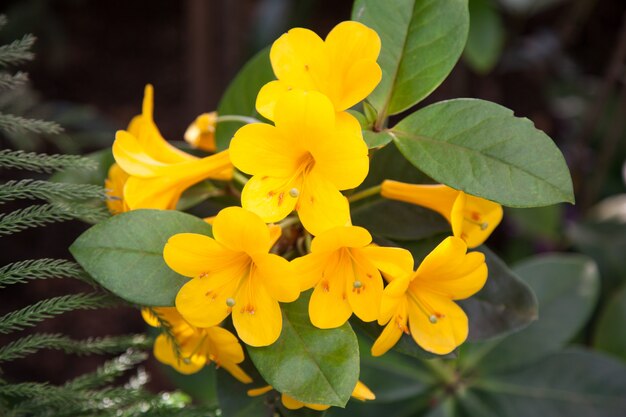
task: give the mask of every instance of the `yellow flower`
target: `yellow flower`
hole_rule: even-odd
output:
[[[155,341],[154,348],[154,355],[160,362],[171,366],[179,372],[185,374],[190,374],[200,371],[204,366],[213,362],[219,367],[221,366],[242,383],[249,383],[253,381],[237,364],[244,360],[244,352],[236,337],[227,330],[220,327],[199,328],[187,323],[175,308],[159,307],[153,309],[160,319],[168,323],[179,347],[179,355],[178,357],[171,340],[164,334],[160,334]],[[145,321],[151,326],[160,327],[159,319],[148,309],[142,309],[142,315]]]
[[[486,240],[501,221],[503,216],[503,211],[500,204],[478,197],[472,196],[444,185],[426,185],[410,184],[389,180],[385,180],[382,184],[381,195],[387,198],[419,205],[440,213],[451,225],[454,236],[461,238],[466,242],[469,248],[474,248],[480,245]]]
[[[345,226],[331,229],[319,235],[312,241],[310,254],[296,259],[292,262],[297,276],[301,278],[302,290],[315,287],[309,303],[309,314],[312,324],[323,329],[339,327],[346,322],[353,312],[362,320],[368,322],[377,320],[383,291],[383,281],[379,269],[390,274],[413,268],[413,258],[409,252],[399,248],[381,247],[371,244],[372,237],[365,228],[353,226]]]
[[[372,347],[372,355],[380,356],[394,346],[403,333],[410,333],[417,344],[427,351],[437,354],[448,354],[465,341],[468,334],[468,319],[463,310],[453,301],[467,298],[479,291],[485,283],[487,276],[487,267],[482,253],[478,252],[467,253],[467,246],[460,238],[448,237],[427,256],[415,272],[411,270],[395,276],[385,289],[383,294],[379,320],[380,325],[388,324]]]
[[[352,119],[338,119],[328,98],[317,92],[294,91],[283,96],[276,106],[275,126],[261,123],[248,124],[237,131],[230,145],[231,160],[238,169],[253,176],[244,187],[242,194],[242,206],[257,214],[266,222],[276,222],[286,217],[292,210],[296,209],[305,228],[315,235],[333,227],[349,224],[350,220],[348,202],[340,191],[357,187],[366,177],[369,167],[368,150],[363,140],[359,123]]]
[[[129,210],[125,201],[123,192],[125,184],[129,176],[129,175],[120,168],[118,164],[114,163],[109,169],[108,173],[108,177],[105,181],[105,186],[107,197],[106,203],[111,215],[119,214]]]
[[[209,152],[214,152],[216,149],[215,134],[217,119],[217,113],[215,112],[200,114],[189,127],[184,134],[184,140],[194,148],[200,149]]]
[[[275,106],[281,96],[287,91],[294,89],[319,92],[326,95],[331,101],[336,112],[341,112],[353,106],[367,97],[381,80],[382,72],[376,61],[380,52],[381,42],[375,31],[360,23],[352,21],[345,21],[338,24],[323,40],[311,30],[300,28],[291,29],[273,43],[270,53],[272,67],[278,80],[268,83],[260,90],[256,104],[257,111],[266,118],[274,120]]]
[[[306,407],[314,410],[321,411],[327,410],[331,406],[319,404],[303,403],[286,394],[282,393],[281,396],[281,403],[288,409],[294,410]],[[360,381],[358,381],[352,393],[352,398],[362,401],[371,400],[375,400],[375,395],[365,384]],[[253,397],[262,395],[272,390],[272,386],[268,385],[268,386],[248,390],[248,395]]]
[[[258,216],[239,207],[229,207],[220,211],[213,222],[213,238],[199,234],[185,233],[172,236],[164,247],[164,258],[169,267],[182,275],[193,278],[182,287],[176,297],[176,307],[188,322],[199,327],[208,327],[216,325],[222,321],[232,312],[233,323],[240,338],[246,343],[253,346],[266,346],[272,344],[279,337],[282,327],[282,317],[279,302],[291,302],[297,299],[300,292],[298,283],[293,274],[291,264],[280,256],[268,253],[272,243],[269,229]]]
[[[113,154],[117,163],[129,176],[124,187],[123,198],[128,210],[144,208],[163,209],[174,209],[182,193],[192,185],[206,179],[229,180],[232,176],[232,168],[227,151],[201,159],[180,151],[163,139],[154,123],[152,115],[152,87],[148,85],[145,92],[142,115],[135,117],[131,122],[127,131],[118,131],[113,146]]]

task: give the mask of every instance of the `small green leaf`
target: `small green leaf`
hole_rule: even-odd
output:
[[[488,73],[496,64],[499,58],[504,44],[505,36],[502,20],[499,13],[495,10],[495,6],[493,0],[469,0],[470,26],[468,39],[464,52],[465,61],[469,64],[472,69],[481,74]]]
[[[368,130],[363,130],[363,137],[369,149],[376,148],[381,148],[383,147],[392,141],[392,136],[388,132],[384,131],[379,132],[375,132]]]
[[[574,201],[571,178],[563,156],[551,139],[544,133],[536,128],[528,119],[514,117],[512,111],[494,103],[475,99],[457,99],[433,104],[410,115],[393,128],[394,140],[402,154],[416,167],[437,181],[459,190],[513,207],[534,207]]]
[[[265,48],[259,52],[247,62],[227,88],[218,106],[217,110],[218,116],[233,115],[245,116],[258,118],[259,116],[255,109],[256,98],[261,87],[267,83],[275,79],[269,58],[269,48]],[[216,144],[219,151],[227,149],[234,134],[243,124],[242,122],[221,122],[217,124],[216,133]]]
[[[626,285],[621,290],[614,294],[604,308],[596,325],[594,339],[594,347],[622,358],[626,362],[626,333],[623,326],[626,322]]]
[[[379,113],[379,118],[395,114],[407,109],[423,99],[439,86],[448,75],[460,57],[466,42],[469,26],[469,17],[467,0],[395,0],[393,4],[378,0],[356,0],[353,7],[352,19],[361,22],[375,30],[381,38],[382,48],[378,61],[383,73],[381,82],[367,99]]]
[[[304,293],[296,302],[282,305],[283,315],[283,326],[281,335],[273,345],[265,347],[247,347],[251,359],[264,379],[277,390],[305,403],[333,405],[343,407],[348,401],[359,377],[359,353],[357,339],[348,322],[336,329],[323,330],[315,327],[310,322],[308,312],[309,295]]]
[[[539,319],[520,332],[490,341],[465,346],[462,356],[464,367],[473,367],[477,362],[482,373],[494,374],[513,369],[520,369],[563,347],[587,322],[596,304],[599,288],[599,278],[596,266],[592,260],[582,255],[550,255],[531,259],[517,266],[514,270],[535,290],[539,303]]]
[[[171,270],[165,263],[162,255],[165,244],[172,235],[179,233],[198,233],[211,236],[211,225],[198,218],[178,211],[144,210],[137,210],[117,215],[88,229],[70,246],[70,251],[77,261],[98,283],[120,297],[132,303],[153,306],[173,306],[177,292],[188,279]]]

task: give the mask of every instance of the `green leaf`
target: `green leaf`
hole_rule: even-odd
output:
[[[396,0],[392,5],[387,2],[378,0],[356,0],[353,7],[352,19],[361,22],[375,30],[381,38],[382,48],[378,61],[383,73],[381,82],[367,99],[379,113],[379,123],[387,115],[397,114],[419,102],[439,86],[448,75],[460,57],[466,42],[469,26],[469,14],[466,0]]]
[[[470,26],[468,39],[464,52],[464,56],[465,60],[474,71],[483,74],[488,73],[496,64],[501,54],[505,39],[505,33],[500,15],[495,9],[493,0],[469,0]]]
[[[217,371],[213,365],[206,366],[198,372],[188,375],[182,374],[173,369],[172,367],[160,364],[161,370],[176,387],[181,389],[192,397],[196,403],[216,410],[219,406],[217,395],[217,372],[224,373],[227,371]]]
[[[514,270],[535,290],[539,303],[539,319],[521,331],[495,340],[464,346],[462,367],[469,368],[476,365],[482,373],[494,374],[513,369],[520,369],[561,348],[574,337],[587,322],[596,304],[599,288],[599,276],[594,262],[585,256],[564,254],[537,257],[518,265]]]
[[[173,234],[189,232],[211,235],[211,225],[198,218],[178,211],[144,210],[137,210],[117,215],[88,229],[70,246],[70,251],[78,262],[98,283],[120,297],[132,303],[155,306],[173,306],[177,292],[188,279],[171,270],[165,263],[162,256],[164,245]]]
[[[273,345],[265,347],[247,347],[251,359],[264,379],[277,390],[305,403],[325,404],[343,407],[348,401],[358,379],[359,373],[359,354],[356,336],[348,323],[336,329],[324,330],[314,327],[309,320],[308,311],[309,294],[302,294],[296,302],[283,305],[283,326],[281,335]]]
[[[459,396],[461,408],[465,409],[463,415],[477,417],[559,416],[576,417],[620,417],[626,415],[626,366],[618,361],[600,354],[579,349],[570,349],[548,356],[533,365],[520,368],[518,372],[495,375],[474,381],[470,391],[474,400],[471,404],[465,401],[467,394]]]
[[[221,415],[227,417],[250,417],[269,416],[271,407],[265,402],[265,396],[252,397],[247,395],[247,390],[251,388],[258,388],[262,382],[257,380],[251,384],[243,384],[230,375],[225,371],[217,373],[217,390]]]
[[[269,47],[259,52],[247,62],[227,88],[219,103],[217,110],[218,116],[235,115],[245,116],[258,118],[259,116],[255,109],[256,98],[261,87],[270,81],[275,79],[269,58]],[[230,141],[234,134],[244,123],[240,122],[221,122],[217,124],[216,133],[216,141],[217,149],[221,151],[228,148]]]
[[[363,130],[363,137],[369,149],[376,148],[381,148],[383,147],[392,141],[392,137],[387,131],[376,132],[368,130]]]
[[[514,117],[512,111],[494,103],[475,99],[457,99],[433,104],[410,115],[393,128],[394,140],[402,154],[416,167],[437,181],[459,190],[513,207],[530,207],[550,205],[560,202],[573,202],[574,198],[570,174],[562,154],[549,137],[535,127],[528,119]]]
[[[626,285],[621,290],[614,294],[604,308],[596,324],[594,339],[594,347],[622,358],[626,362],[626,333],[624,330],[624,323],[626,323]]]

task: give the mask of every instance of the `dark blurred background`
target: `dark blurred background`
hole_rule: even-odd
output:
[[[155,119],[167,139],[180,140],[188,124],[200,113],[214,110],[223,91],[248,58],[293,26],[305,26],[324,36],[336,23],[350,18],[351,0],[180,0],[89,1],[85,0],[3,0],[0,9],[10,21],[0,35],[3,44],[29,33],[37,35],[36,59],[24,66],[32,81],[28,113],[59,121],[67,130],[60,138],[1,138],[1,146],[46,152],[85,153],[111,145],[115,130],[124,128],[133,115],[139,114],[144,85],[151,82],[155,87]],[[460,97],[484,98],[513,109],[517,116],[527,117],[554,139],[567,158],[575,183],[577,205],[507,212],[504,223],[489,243],[509,262],[537,252],[552,250],[570,250],[575,243],[565,231],[569,225],[586,218],[594,204],[606,197],[624,192],[623,165],[626,155],[626,1],[620,0],[494,0],[490,19],[478,12],[472,16],[474,52],[469,50],[443,85],[420,106],[445,99]],[[37,331],[66,333],[78,337],[139,332],[144,328],[137,311],[129,308],[72,313],[39,325]],[[86,226],[78,222],[28,230],[2,243],[0,266],[15,260],[42,257],[70,257],[66,248]],[[5,370],[13,380],[48,380],[56,384],[95,367],[99,359],[73,357],[55,352],[44,352],[13,364]],[[74,291],[79,284],[60,280],[35,283],[1,291],[0,315],[42,298]],[[161,390],[169,386],[155,371],[153,386]],[[470,0],[475,10],[487,0]],[[15,173],[0,173],[2,179],[15,178]]]

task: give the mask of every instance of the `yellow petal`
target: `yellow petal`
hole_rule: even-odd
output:
[[[409,184],[391,180],[386,180],[382,182],[381,194],[383,197],[422,206],[430,209],[439,213],[451,223],[451,213],[452,207],[458,195],[458,191],[441,184],[433,185],[413,184]]]
[[[252,379],[241,367],[234,363],[228,362],[223,362],[219,365],[227,371],[235,378],[242,383],[247,384],[254,382]]]
[[[294,149],[313,149],[321,147],[326,148],[331,144],[335,145],[333,136],[336,131],[336,115],[333,105],[326,96],[318,92],[312,91],[293,90],[284,94],[276,104],[275,111],[275,126],[281,132],[282,136],[290,140],[290,147]]]
[[[298,200],[297,196],[290,192],[293,188],[297,189],[301,188],[301,182],[290,182],[284,178],[275,178],[260,176],[253,176],[245,185],[241,196],[242,205],[245,209],[257,214],[266,222],[276,222],[281,220],[288,216],[294,209]]]
[[[254,263],[256,268],[253,276],[261,281],[273,298],[282,302],[291,302],[296,300],[300,293],[300,283],[295,275],[293,267],[287,260],[280,256],[272,254],[261,254],[254,257]]]
[[[253,123],[241,127],[235,134],[229,146],[230,157],[235,167],[248,174],[285,178],[291,177],[297,169],[299,160],[305,152],[293,137],[285,135],[283,131],[273,126],[262,123]]]
[[[267,226],[270,233],[270,245],[273,246],[275,245],[277,241],[281,238],[282,234],[282,229],[280,225],[274,224],[268,224]]]
[[[146,323],[147,324],[152,327],[158,327],[160,326],[159,322],[157,318],[151,311],[149,308],[142,308],[141,310],[141,314],[143,319]]]
[[[288,395],[283,393],[281,396],[281,400],[285,408],[292,410],[296,410],[304,407],[304,403],[301,402]]]
[[[262,395],[272,390],[274,388],[270,385],[267,385],[267,386],[251,389],[248,390],[247,393],[248,396],[254,397]]]
[[[357,226],[344,226],[340,227],[336,227],[328,230],[314,238],[311,244],[311,251],[314,253],[330,252],[344,247],[351,248],[362,248],[371,243],[372,238],[369,232],[364,228]]]
[[[307,90],[319,89],[328,77],[329,65],[323,40],[313,32],[307,29],[295,28],[290,30],[274,42],[270,51],[270,58],[273,70],[277,78],[292,87]]]
[[[289,85],[279,80],[275,80],[264,85],[259,92],[257,97],[255,106],[258,113],[269,120],[274,120],[274,114],[276,102],[283,96],[283,94],[292,89]]]
[[[111,214],[118,214],[127,211],[127,207],[124,201],[124,186],[129,177],[129,176],[117,163],[113,163],[109,169],[107,178],[105,181],[105,188],[107,191],[107,198],[106,203]]]
[[[163,334],[158,336],[155,341],[153,353],[156,359],[163,364],[170,365],[179,372],[185,374],[191,374],[197,372],[203,368],[206,363],[206,357],[199,355],[193,355],[188,358],[180,358],[176,356],[174,348],[172,345],[170,340]]]
[[[235,277],[221,286],[215,284],[210,276],[200,276],[202,277],[192,279],[185,284],[179,291],[176,298],[176,308],[188,322],[197,327],[209,327],[217,325],[227,317],[231,310],[225,301],[229,298],[232,298],[235,293],[238,281]]]
[[[244,358],[244,353],[238,339],[229,331],[219,326],[209,327],[210,328],[203,329],[207,336],[206,343],[208,346],[208,350],[215,356],[215,360],[218,364],[222,364],[226,362],[237,363],[243,362]]]
[[[364,256],[368,259],[384,274],[390,277],[396,277],[410,274],[413,272],[414,262],[412,254],[407,249],[392,247],[380,247],[376,245],[371,245],[361,249]]]
[[[312,253],[307,255],[299,257],[291,261],[294,271],[294,273],[300,283],[300,290],[303,291],[307,290],[313,287],[322,279],[329,255],[325,253],[323,254]]]
[[[374,321],[378,318],[383,290],[383,281],[379,272],[365,256],[360,251],[360,249],[351,249],[350,251],[352,258],[352,273],[346,281],[346,291],[348,295],[348,301],[353,311],[362,321],[369,322]]]
[[[215,132],[217,121],[217,112],[211,112],[209,113],[204,113],[198,116],[185,132],[184,137],[185,141],[190,144],[193,148],[200,149],[209,152],[213,152],[216,150],[215,137]]]
[[[224,247],[208,236],[191,233],[181,233],[170,237],[164,248],[163,256],[166,263],[169,267],[183,276],[192,277],[196,277],[214,270],[222,268],[232,262],[240,255]]]
[[[479,252],[473,252],[466,254],[466,245],[461,239],[454,237],[449,237],[437,246],[424,260],[416,272],[412,285],[420,291],[427,290],[445,296],[450,299],[464,299],[478,292],[485,284],[488,273],[484,255]]]
[[[240,207],[227,207],[219,212],[214,221],[213,226],[213,234],[217,242],[234,251],[243,251],[249,254],[258,253],[267,253],[270,248],[270,235],[266,225],[259,216],[251,212]]]
[[[398,341],[402,335],[402,331],[398,325],[395,320],[391,320],[386,326],[372,346],[371,351],[372,356],[381,356],[393,347]]]
[[[406,299],[406,293],[409,287],[411,277],[408,275],[404,275],[396,278],[388,284],[384,291],[381,299],[380,312],[378,323],[382,325],[386,324],[395,314],[397,317],[399,309],[405,309]]]
[[[307,231],[314,235],[318,235],[334,227],[350,225],[350,217],[348,201],[330,182],[311,172],[305,179],[302,191],[296,207],[300,220]]]
[[[282,317],[280,308],[278,302],[269,294],[264,285],[257,282],[253,279],[247,279],[241,286],[236,298],[237,302],[232,311],[233,323],[239,337],[242,341],[251,346],[266,346],[270,345],[276,341],[280,335],[282,327]]]
[[[335,328],[344,324],[352,314],[352,309],[348,301],[345,281],[350,272],[349,266],[335,255],[329,262],[325,271],[324,279],[317,284],[312,294],[309,304],[309,314],[312,324],[317,327],[323,329]]]
[[[481,245],[491,234],[500,223],[503,216],[502,206],[497,203],[478,197],[467,195],[464,207],[462,231],[459,235],[455,235],[465,240],[469,248],[474,248]]]
[[[382,72],[376,61],[380,51],[381,45],[380,39],[375,31],[358,22],[346,21],[337,25],[327,36],[325,42],[326,51],[332,64],[332,71],[328,81],[328,86],[325,92],[330,97],[338,111],[347,109],[361,101],[369,95],[380,81],[382,76]]]
[[[351,395],[352,397],[361,401],[372,400],[376,398],[374,393],[362,382],[359,380],[356,385]]]
[[[144,148],[134,136],[125,131],[116,131],[116,137],[112,148],[113,154],[118,165],[126,172],[131,175],[145,177],[150,177],[160,174],[168,165],[157,160],[145,152]]]
[[[454,302],[443,297],[438,296],[431,294],[425,293],[418,297],[437,313],[438,317],[435,323],[431,322],[430,316],[412,301],[409,306],[409,324],[412,336],[416,343],[425,350],[436,354],[443,355],[451,352],[466,340],[468,333],[468,320],[466,315],[462,309]]]

